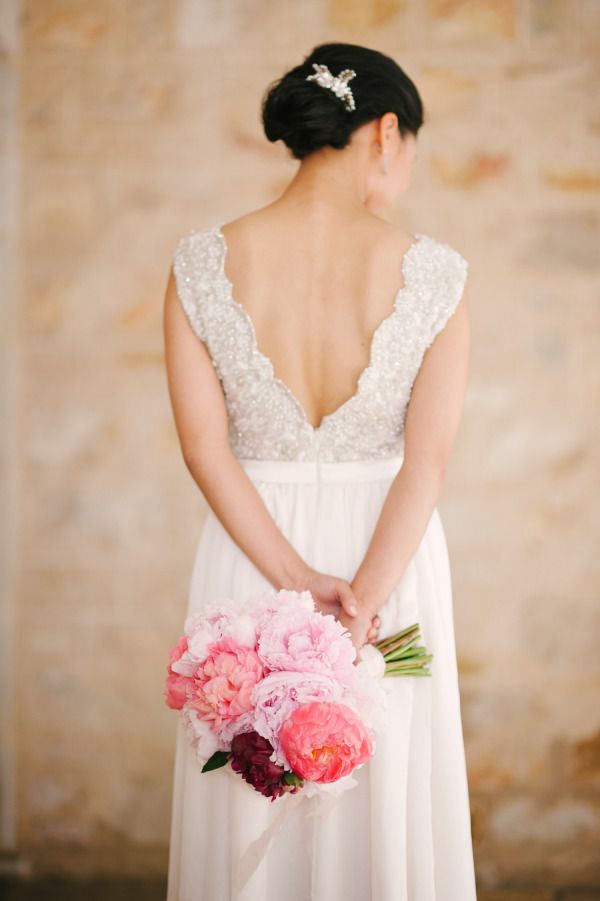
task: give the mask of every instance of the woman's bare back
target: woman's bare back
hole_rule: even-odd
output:
[[[243,216],[222,226],[221,231],[226,244],[225,274],[232,286],[233,297],[246,311],[254,326],[257,347],[272,363],[275,375],[285,383],[304,409],[308,421],[315,428],[354,394],[359,376],[369,363],[372,337],[379,324],[393,311],[395,298],[403,284],[402,266],[405,253],[416,240],[414,236],[367,213],[361,212],[339,225],[313,224],[287,212],[267,208]]]

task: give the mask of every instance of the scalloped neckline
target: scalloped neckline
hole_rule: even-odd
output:
[[[423,243],[426,235],[420,232],[414,232],[415,239],[409,246],[402,257],[401,274],[403,283],[396,293],[391,310],[378,324],[372,334],[369,349],[368,362],[358,376],[354,392],[331,412],[323,416],[317,426],[312,425],[303,406],[287,383],[275,374],[273,362],[270,357],[262,352],[258,346],[257,337],[253,321],[246,308],[235,299],[234,286],[224,270],[229,247],[221,226],[226,223],[220,222],[213,227],[213,232],[221,241],[221,253],[219,257],[219,275],[227,290],[227,301],[239,311],[247,326],[251,337],[252,351],[266,368],[272,381],[283,391],[296,408],[304,425],[314,437],[318,436],[326,424],[331,421],[360,396],[362,387],[368,374],[374,367],[374,349],[378,336],[398,312],[400,300],[412,289],[408,268],[409,259]]]

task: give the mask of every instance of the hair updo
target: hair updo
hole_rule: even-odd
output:
[[[387,112],[396,113],[398,125],[402,138],[409,132],[416,136],[424,120],[423,104],[416,87],[412,81],[392,58],[380,52],[358,45],[346,43],[325,43],[315,47],[303,62],[269,85],[262,99],[262,122],[267,139],[272,142],[282,140],[296,159],[302,159],[314,151],[326,146],[342,149],[349,143],[352,133],[362,125],[379,118]],[[315,81],[307,81],[306,76],[316,73],[312,63],[326,64],[335,77],[342,69],[353,68],[357,75],[348,82],[357,108],[349,111],[340,97]]]

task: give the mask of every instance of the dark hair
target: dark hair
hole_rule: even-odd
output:
[[[424,120],[423,105],[416,86],[397,63],[390,57],[378,51],[358,45],[346,43],[325,43],[315,47],[303,62],[269,85],[262,99],[262,122],[267,139],[272,142],[282,139],[296,159],[302,159],[312,152],[327,145],[342,150],[349,142],[352,134],[357,128],[390,112],[397,114],[399,130],[403,138],[408,132],[416,135]],[[315,73],[313,62],[327,65],[335,77],[344,68],[354,69],[357,75],[348,82],[355,101],[355,110],[349,111],[341,98],[315,81],[306,81],[306,76]]]

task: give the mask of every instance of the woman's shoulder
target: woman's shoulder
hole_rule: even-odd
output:
[[[418,283],[423,286],[424,292],[429,299],[428,306],[433,312],[433,321],[436,325],[434,334],[438,332],[456,308],[463,294],[468,274],[469,262],[458,249],[448,242],[429,234],[421,235],[423,247]]]
[[[220,271],[221,259],[218,238],[218,224],[214,223],[209,225],[193,227],[184,232],[176,239],[171,259],[172,268],[180,296],[188,313],[197,308],[201,298],[208,290],[212,290]]]
[[[403,251],[410,251],[413,258],[413,262],[421,256],[430,262],[431,268],[452,270],[451,269],[459,270],[468,267],[468,261],[457,248],[429,232],[422,232],[418,230],[411,231],[403,226],[379,220],[376,225],[373,237],[376,242],[379,233],[382,243],[387,248]]]
[[[438,267],[459,271],[467,271],[469,264],[468,259],[453,245],[429,233],[423,233],[418,231],[414,233],[419,240],[428,258]]]
[[[216,221],[202,226],[189,227],[186,231],[181,232],[175,240],[175,252],[188,249],[206,242],[209,237],[218,234],[220,226]]]
[[[186,271],[188,278],[191,271],[206,271],[218,266],[218,241],[220,227],[219,223],[212,223],[207,225],[192,227],[180,234],[175,240],[172,256],[172,262],[175,273]]]
[[[221,241],[226,241],[225,234],[234,236],[237,244],[244,244],[245,235],[256,226],[262,227],[259,221],[261,211],[251,211],[229,221],[214,220],[206,224],[193,227],[182,233],[176,243],[174,254],[174,261],[185,263],[192,259],[202,259],[202,265],[212,262],[216,264],[221,247]],[[415,231],[411,232],[402,226],[380,220],[376,227],[380,232],[382,242],[389,248],[402,248],[406,251],[419,244],[420,255],[424,255],[433,271],[438,272],[442,270],[466,273],[469,265],[468,259],[453,245],[428,232]]]

